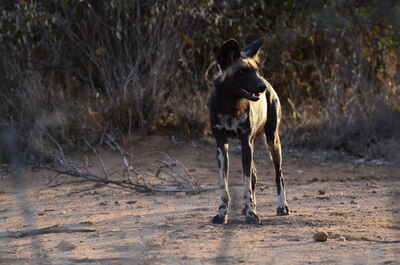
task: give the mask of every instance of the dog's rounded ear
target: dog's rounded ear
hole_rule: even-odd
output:
[[[263,39],[261,39],[254,41],[254,42],[247,46],[246,47],[243,52],[244,52],[244,56],[250,58],[257,57],[259,51],[264,42]]]
[[[214,49],[214,52],[216,56],[217,61],[221,68],[224,70],[235,61],[240,58],[240,49],[239,45],[237,41],[233,39],[224,42],[222,46],[219,48]]]

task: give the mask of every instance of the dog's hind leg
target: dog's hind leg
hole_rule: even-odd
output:
[[[275,169],[276,176],[277,198],[277,215],[289,215],[289,210],[288,205],[286,199],[286,194],[284,180],[282,172],[282,153],[280,139],[278,131],[279,127],[279,123],[280,107],[279,103],[276,99],[268,107],[268,121],[265,128],[265,133]]]
[[[280,139],[278,134],[276,134],[273,140],[267,140],[268,144],[270,148],[273,161],[275,169],[276,177],[275,182],[276,180],[277,194],[277,215],[289,215],[289,210],[288,205],[286,200],[286,196],[284,180],[282,172],[282,155],[281,148]]]
[[[259,224],[260,220],[256,213],[255,187],[256,183],[256,172],[255,165],[253,159],[253,154],[254,140],[244,136],[242,140],[241,138],[243,172],[244,184],[244,194],[245,208],[243,209],[243,213],[246,217],[246,223],[252,223]]]
[[[217,159],[219,172],[220,182],[221,188],[223,189],[221,199],[221,203],[218,209],[218,214],[212,218],[212,223],[223,224],[227,222],[228,213],[230,206],[230,198],[228,182],[229,164],[228,148],[228,144],[225,139],[224,141],[217,141]]]
[[[252,198],[254,205],[254,209],[256,212],[256,193],[255,193],[257,181],[257,176],[255,164],[253,163],[251,175],[251,182]]]

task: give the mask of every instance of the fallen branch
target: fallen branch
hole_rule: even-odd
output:
[[[60,169],[53,166],[39,165],[41,166],[36,166],[36,168],[41,169],[43,169],[55,172],[60,175],[66,175],[74,177],[82,178],[89,181],[101,183],[106,184],[114,184],[114,185],[129,189],[138,189],[142,191],[148,191],[148,189],[145,185],[137,184],[125,181],[117,181],[106,178],[103,178],[96,175],[90,172],[82,172],[77,170],[69,169]]]
[[[73,224],[71,225],[56,225],[48,227],[38,229],[34,229],[11,232],[0,232],[0,238],[19,238],[33,236],[54,233],[78,233],[93,232],[97,231],[93,229],[88,229],[76,228],[82,225],[78,224]]]
[[[390,244],[395,244],[400,243],[400,240],[388,240],[374,239],[362,236],[359,237],[357,236],[342,234],[335,234],[330,236],[330,238],[336,239],[339,238],[345,238],[345,240],[352,241],[364,241],[377,243]]]
[[[347,236],[345,235],[346,240],[351,241],[365,241],[377,243],[390,244],[395,244],[400,243],[400,240],[383,240],[373,239],[365,237],[361,237]]]
[[[112,184],[122,188],[141,191],[142,192],[149,192],[147,191],[158,192],[172,193],[181,192],[193,192],[197,193],[220,189],[221,188],[213,186],[204,188],[199,186],[195,191],[193,188],[189,188],[169,187],[164,185],[158,184],[142,184],[134,183],[129,180],[118,181],[100,177],[90,172],[83,172],[75,170],[69,169],[61,169],[50,166],[41,165],[35,167],[38,169],[43,169],[55,172],[59,175],[66,175],[74,177],[82,178],[89,181],[105,184]]]
[[[158,161],[160,164],[156,173],[155,177],[164,182],[168,182],[169,184],[185,189],[193,191],[191,192],[196,192],[202,189],[196,180],[190,174],[188,170],[184,165],[184,164],[179,161],[175,159],[172,159],[167,153],[163,154],[167,157],[167,161]]]
[[[162,152],[155,152],[162,155],[167,158],[160,160],[156,160],[155,168],[155,172],[142,171],[133,166],[133,155],[127,152],[117,143],[112,135],[104,134],[107,138],[120,153],[122,160],[121,167],[114,171],[107,169],[105,164],[98,151],[87,141],[85,141],[86,145],[90,148],[100,164],[104,177],[101,177],[90,171],[89,166],[89,161],[80,162],[67,159],[61,146],[53,137],[49,136],[56,146],[60,154],[55,156],[54,163],[36,166],[35,169],[44,169],[56,173],[56,177],[51,180],[50,183],[55,181],[59,176],[64,175],[75,177],[98,183],[117,186],[123,188],[145,192],[159,192],[172,193],[179,192],[196,193],[219,189],[219,187],[209,187],[205,188],[201,187],[194,177],[190,173],[183,163],[171,157],[166,153]],[[124,179],[122,180],[114,180],[111,178],[116,173]]]

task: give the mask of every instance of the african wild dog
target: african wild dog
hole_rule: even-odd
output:
[[[276,93],[272,87],[261,75],[259,69],[259,58],[258,54],[263,41],[258,40],[241,50],[237,41],[232,39],[227,41],[219,48],[215,50],[216,58],[222,72],[214,79],[214,89],[209,102],[210,117],[213,134],[216,140],[217,148],[217,157],[220,179],[224,189],[217,215],[212,219],[213,223],[226,223],[230,204],[230,197],[228,183],[228,172],[229,168],[228,157],[228,138],[237,137],[241,141],[243,176],[245,186],[244,193],[245,206],[243,212],[248,223],[261,223],[256,213],[256,203],[255,188],[257,179],[255,166],[253,158],[254,141],[257,135],[262,134],[269,146],[275,169],[277,193],[277,215],[289,215],[289,210],[286,200],[285,189],[282,172],[282,159],[280,139],[278,134],[281,115],[280,103]]]

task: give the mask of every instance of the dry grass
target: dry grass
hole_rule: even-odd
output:
[[[386,100],[377,95],[374,97],[370,97],[366,102],[367,106],[354,102],[346,110],[346,112],[339,112],[335,113],[324,107],[313,102],[304,105],[291,116],[284,124],[284,141],[288,144],[292,146],[311,149],[332,149],[346,153],[357,157],[361,157],[371,159],[385,159],[391,161],[398,161],[400,158],[397,151],[400,146],[398,140],[400,133],[400,105],[397,96]],[[291,113],[292,109],[287,109],[286,113]]]
[[[277,91],[286,110],[284,132],[286,143],[296,146],[338,149],[359,156],[390,158],[391,148],[398,139],[399,93],[396,85],[398,52],[395,41],[399,34],[395,26],[395,13],[389,12],[385,21],[374,19],[380,12],[394,10],[391,6],[377,3],[361,4],[351,1],[326,5],[318,1],[308,9],[304,6],[292,6],[288,1],[272,4],[275,9],[266,7],[257,1],[247,5],[225,1],[202,1],[196,4],[191,1],[137,1],[129,2],[113,1],[105,2],[88,0],[70,4],[64,1],[56,1],[52,4],[32,1],[21,1],[17,4],[6,1],[0,5],[5,11],[0,16],[2,27],[0,31],[0,87],[0,134],[5,135],[0,142],[0,150],[14,150],[22,160],[47,160],[58,148],[53,142],[59,142],[66,151],[85,151],[85,140],[93,145],[108,144],[105,135],[112,135],[117,141],[139,133],[158,132],[165,129],[179,136],[193,136],[207,133],[207,103],[208,89],[203,75],[213,60],[212,49],[227,38],[237,37],[244,44],[261,37],[265,39],[263,71]],[[2,152],[1,161],[11,161],[9,152]],[[9,137],[15,139],[9,147]]]

